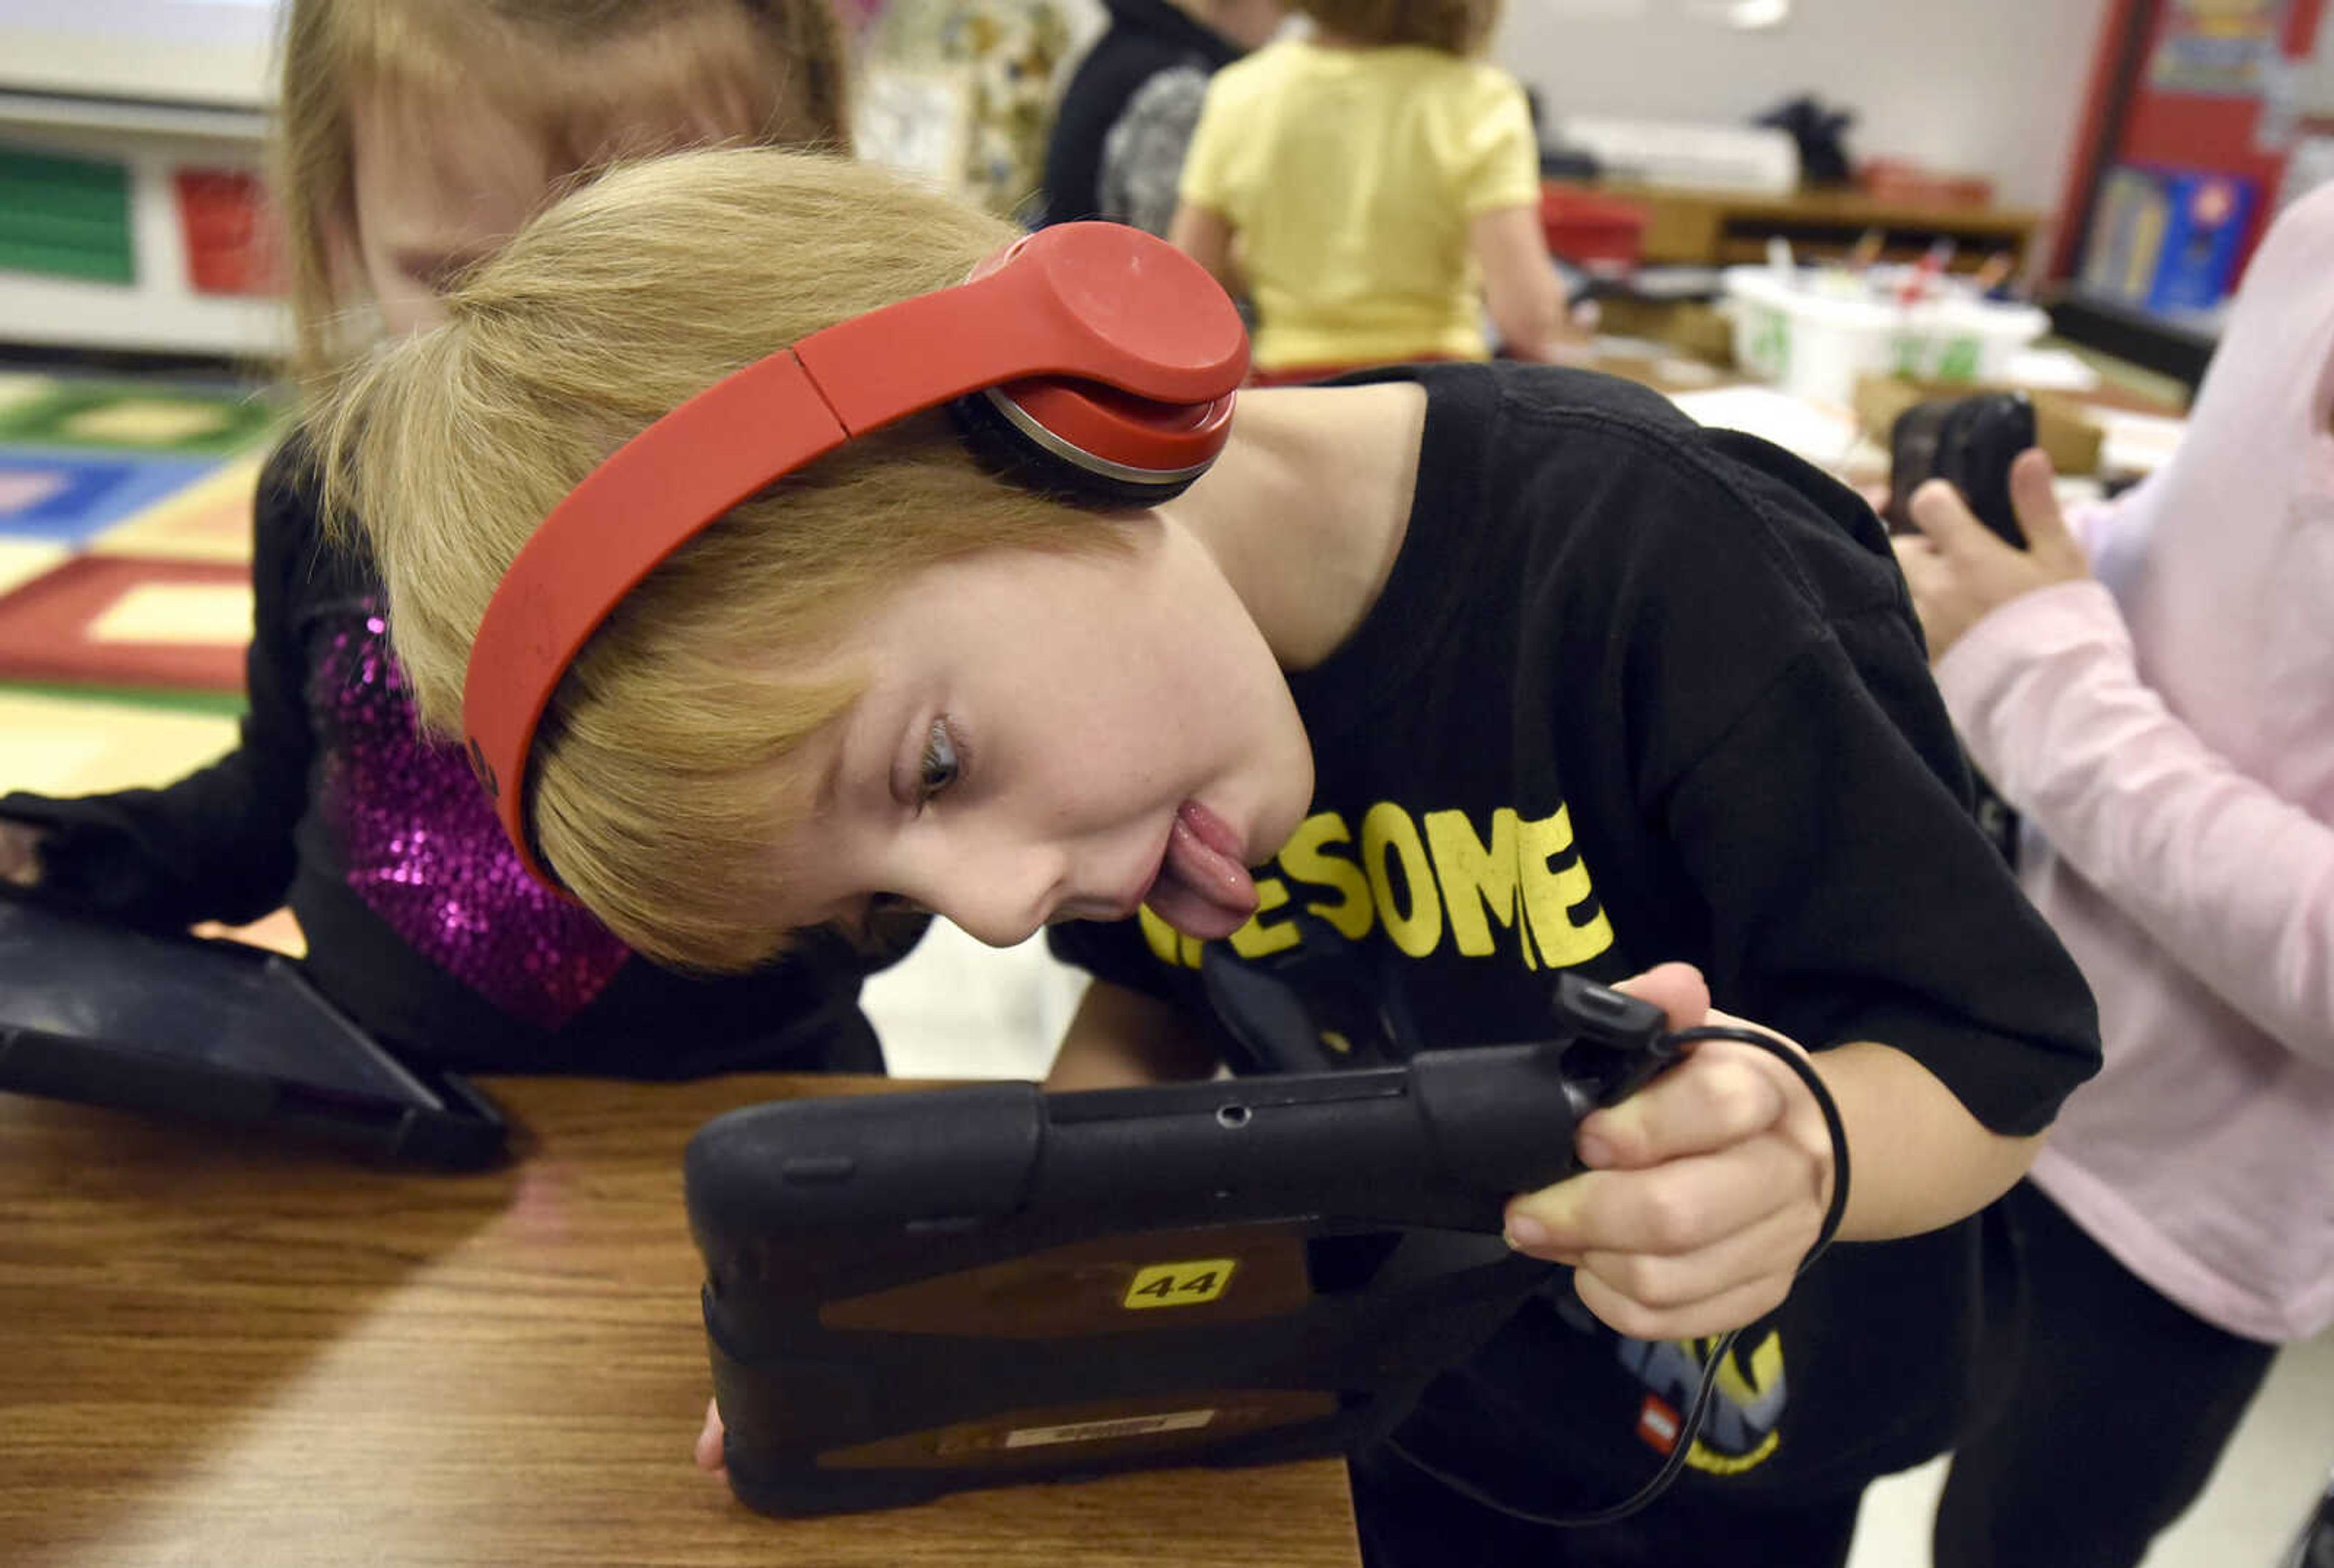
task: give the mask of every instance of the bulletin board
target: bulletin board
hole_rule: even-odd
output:
[[[2148,165],[2214,171],[2251,182],[2258,195],[2239,255],[2248,257],[2280,204],[2299,193],[2287,182],[2288,167],[2300,150],[2306,170],[2325,161],[2325,153],[2310,144],[2334,130],[2334,0],[2114,0],[2102,28],[2074,164],[2061,207],[2052,275],[2065,277],[2079,271],[2079,253],[2102,183],[2118,165]]]

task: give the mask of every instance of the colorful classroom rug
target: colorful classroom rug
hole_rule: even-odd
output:
[[[237,722],[229,715],[176,712],[142,704],[83,701],[63,696],[0,689],[0,733],[6,736],[0,787],[66,796],[148,785],[179,777],[217,758],[236,744]]]
[[[85,546],[111,526],[131,520],[207,476],[216,465],[212,462],[165,457],[124,457],[24,447],[0,448],[0,536],[55,542],[74,547]]]
[[[253,499],[264,457],[285,425],[288,404],[227,383],[0,371],[0,788],[68,796],[172,782],[222,755],[236,744],[252,612],[249,577]],[[286,910],[227,935],[298,954],[305,942]]]
[[[94,697],[141,692],[239,694],[251,615],[248,576],[252,501],[264,457],[285,422],[285,400],[225,382],[0,372],[0,683],[88,689]]]
[[[88,544],[91,553],[212,563],[249,565],[252,552],[253,505],[265,455],[256,453],[231,460],[124,522],[101,531]]]
[[[280,423],[283,409],[275,400],[234,386],[59,375],[14,378],[19,383],[0,402],[0,442],[11,446],[82,448],[133,455],[228,457],[265,443]]]
[[[0,599],[0,671],[9,681],[233,692],[243,689],[245,653],[252,627],[253,605],[248,568],[234,564],[82,553]]]
[[[0,595],[4,595],[63,562],[71,553],[65,546],[49,541],[13,539],[0,536]]]

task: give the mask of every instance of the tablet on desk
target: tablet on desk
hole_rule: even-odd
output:
[[[461,1077],[401,1063],[317,995],[291,960],[236,942],[145,934],[0,898],[0,1090],[129,1109],[325,1142],[381,1159],[457,1169],[489,1163],[503,1152],[506,1127],[496,1108]]]
[[[914,1504],[955,1490],[1162,1465],[1239,1465],[1318,1456],[1366,1446],[1393,1429],[1431,1379],[1484,1343],[1557,1271],[1509,1250],[1499,1237],[1506,1198],[1570,1174],[1577,1119],[1628,1092],[1664,1061],[1659,1009],[1564,976],[1546,1041],[1430,1053],[1395,1067],[1051,1094],[1023,1082],[750,1106],[714,1119],[690,1142],[684,1180],[689,1217],[708,1271],[702,1305],[732,1486],[754,1508],[800,1515]]]

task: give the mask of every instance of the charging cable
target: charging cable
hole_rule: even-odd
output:
[[[1613,1505],[1579,1515],[1548,1515],[1515,1506],[1414,1454],[1391,1436],[1383,1440],[1392,1453],[1425,1475],[1482,1506],[1525,1523],[1558,1528],[1590,1527],[1616,1522],[1643,1509],[1666,1490],[1682,1470],[1700,1434],[1715,1386],[1718,1370],[1731,1354],[1740,1328],[1723,1333],[1707,1358],[1679,1435],[1664,1464],[1641,1488]],[[1726,1040],[1751,1045],[1779,1059],[1808,1088],[1823,1118],[1832,1148],[1834,1165],[1833,1191],[1815,1242],[1793,1275],[1801,1276],[1834,1239],[1843,1216],[1849,1188],[1850,1169],[1847,1140],[1837,1104],[1805,1054],[1764,1031],[1731,1025],[1704,1025],[1662,1034],[1660,1041],[1664,1053],[1674,1057],[1685,1046],[1705,1041]]]

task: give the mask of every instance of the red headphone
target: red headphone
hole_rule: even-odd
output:
[[[463,719],[470,762],[523,865],[541,883],[557,886],[536,857],[527,820],[527,766],[536,727],[574,658],[629,592],[684,544],[741,502],[852,438],[947,403],[965,440],[992,470],[1038,491],[1100,509],[1147,507],[1180,495],[1221,452],[1249,355],[1244,327],[1228,298],[1203,267],[1165,242],[1125,226],[1085,222],[1042,229],[986,260],[962,285],[909,299],[830,327],[729,376],[647,427],[594,469],[549,513],[505,573],[479,626],[467,668]]]

